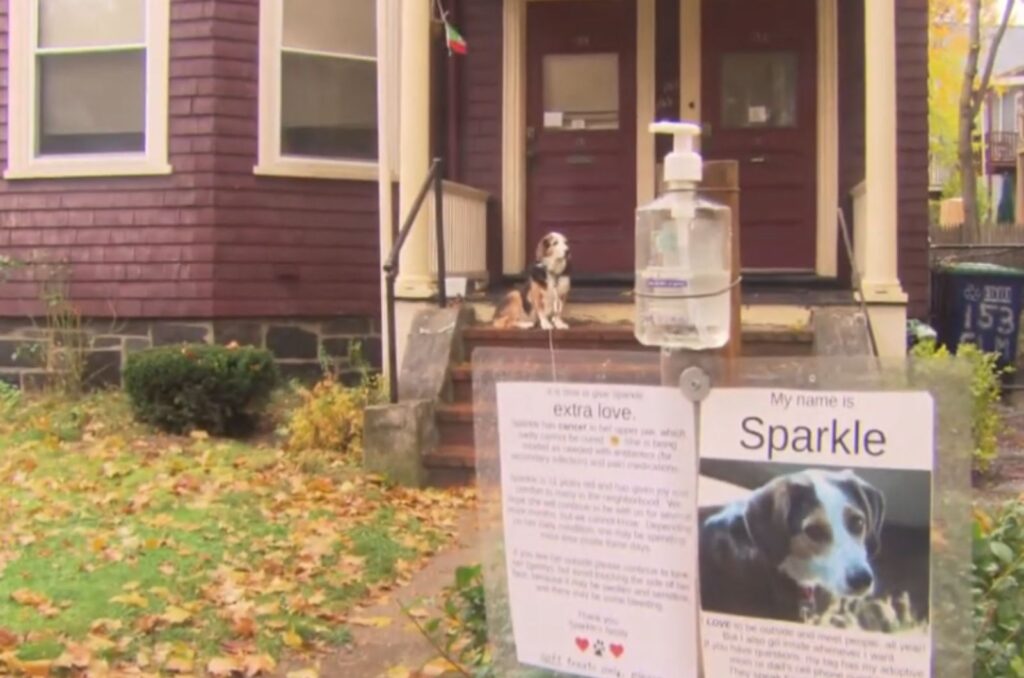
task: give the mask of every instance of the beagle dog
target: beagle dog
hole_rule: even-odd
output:
[[[564,329],[568,327],[562,316],[571,286],[570,271],[570,250],[568,240],[561,233],[553,232],[544,236],[537,245],[535,261],[529,270],[525,286],[509,292],[497,309],[493,323],[495,327],[529,329],[536,327],[538,323],[542,329]]]
[[[833,597],[859,599],[872,594],[876,580],[870,559],[878,552],[886,502],[880,491],[848,470],[840,472],[807,470],[773,479],[742,499],[720,508],[707,510],[700,518],[699,551],[702,606],[706,611],[791,621],[804,621],[815,606],[815,590],[822,590]]]

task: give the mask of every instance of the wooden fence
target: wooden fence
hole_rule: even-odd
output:
[[[1024,224],[983,224],[976,230],[967,229],[963,225],[947,226],[933,225],[930,229],[930,242],[933,247],[974,245],[983,246],[1024,246]]]

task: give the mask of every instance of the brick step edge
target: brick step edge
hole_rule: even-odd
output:
[[[430,468],[449,468],[472,469],[476,468],[476,446],[460,444],[448,444],[442,443],[437,449],[423,456],[423,464]]]

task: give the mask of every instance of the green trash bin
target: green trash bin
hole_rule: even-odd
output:
[[[938,268],[933,272],[932,305],[933,326],[937,329],[939,342],[953,352],[961,343],[969,342],[988,352],[999,353],[1001,365],[1013,365],[1017,359],[1019,327],[1024,293],[1024,269],[985,263],[959,263]]]

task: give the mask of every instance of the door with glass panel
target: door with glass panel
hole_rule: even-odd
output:
[[[528,217],[527,258],[532,261],[535,242],[552,229],[565,233],[571,241],[574,274],[602,275],[627,273],[633,270],[633,214],[636,192],[636,9],[635,0],[564,0],[527,3],[527,211]]]
[[[740,211],[742,260],[744,269],[785,272],[814,271],[816,251],[816,0],[717,0],[702,3],[702,115],[704,127],[702,150],[706,159],[732,159],[740,162]]]

